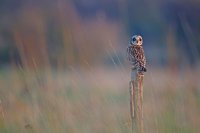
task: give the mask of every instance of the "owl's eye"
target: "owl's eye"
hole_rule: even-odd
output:
[[[142,41],[141,37],[140,39],[139,37],[139,41]]]
[[[136,40],[136,38],[132,38],[132,41],[135,42]]]

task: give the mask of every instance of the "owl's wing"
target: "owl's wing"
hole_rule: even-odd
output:
[[[135,62],[135,58],[133,54],[133,50],[129,45],[127,48],[126,54],[127,60],[133,64]]]
[[[133,48],[134,54],[133,53],[136,62],[140,67],[144,67],[145,69],[146,62],[146,58],[145,57],[143,48],[141,46],[139,47],[135,47]]]

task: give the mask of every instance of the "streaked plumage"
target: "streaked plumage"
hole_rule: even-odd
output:
[[[142,37],[137,35],[133,36],[130,42],[130,43],[127,48],[127,58],[129,62],[130,62],[133,67],[133,69],[136,69],[138,73],[141,73],[146,72],[146,59],[144,53],[144,51],[142,45]]]

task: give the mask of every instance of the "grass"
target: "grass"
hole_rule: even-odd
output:
[[[60,73],[52,70],[51,74],[43,72],[36,73],[21,71],[14,69],[0,73],[0,99],[2,100],[3,110],[5,114],[4,118],[0,117],[0,132],[5,133],[41,133],[53,133],[57,132],[62,133],[68,132],[73,133],[79,133],[77,132],[88,133],[92,132],[101,133],[119,133],[123,132],[127,133],[131,132],[131,126],[129,112],[129,97],[128,82],[129,76],[128,72],[125,74],[127,79],[121,81],[119,70],[109,70],[103,69],[104,73],[100,70],[94,71],[93,76],[88,76],[88,72],[86,70],[82,71],[77,70],[79,75],[76,74],[70,71]],[[144,80],[144,131],[150,133],[160,132],[165,133],[173,133],[177,132],[184,133],[198,133],[200,130],[198,123],[200,120],[198,101],[199,97],[198,93],[194,93],[194,89],[190,89],[190,84],[189,83],[180,82],[183,87],[180,87],[181,85],[174,86],[170,78],[171,74],[163,75],[162,71],[156,71],[155,76],[159,76],[160,84],[153,84],[156,79],[147,74]],[[97,77],[99,79],[96,83],[92,77]],[[179,83],[180,78],[176,77],[175,78],[178,84]],[[114,72],[115,76],[110,76]],[[52,78],[48,76],[52,74]],[[199,88],[197,84],[195,88]],[[101,75],[102,77],[97,76]]]

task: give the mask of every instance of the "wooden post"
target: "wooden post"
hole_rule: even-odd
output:
[[[145,132],[143,130],[143,79],[144,75],[139,73],[134,69],[132,69],[131,76],[131,80],[129,84],[130,88],[129,87],[130,95],[130,111],[132,123],[132,133],[141,133]]]

